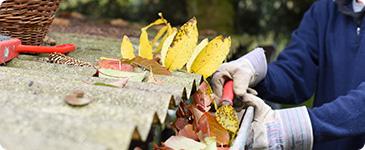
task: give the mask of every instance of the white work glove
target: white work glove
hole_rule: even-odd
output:
[[[212,82],[212,87],[214,92],[218,97],[222,97],[222,92],[223,84],[228,80],[232,79],[234,82],[234,91],[235,95],[240,96],[245,95],[248,88],[253,86],[260,82],[266,75],[267,69],[266,57],[262,48],[256,48],[256,49],[240,58],[234,61],[222,64],[215,74],[213,75]]]
[[[253,122],[251,126],[251,140],[249,140],[248,147],[250,149],[295,149],[308,150],[312,149],[313,143],[313,137],[312,128],[308,112],[306,107],[299,107],[287,109],[273,110],[264,101],[258,97],[254,95],[250,94],[245,94],[243,97],[243,101],[248,105],[253,106],[255,109]]]

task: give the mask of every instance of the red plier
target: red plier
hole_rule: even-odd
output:
[[[63,53],[63,54],[71,52],[75,50],[76,46],[73,44],[66,44],[55,46],[37,46],[23,45],[21,44],[21,40],[15,38],[11,38],[6,36],[1,36],[0,34],[0,63],[2,64],[7,62],[16,57],[21,53],[30,53],[34,54],[45,53]]]

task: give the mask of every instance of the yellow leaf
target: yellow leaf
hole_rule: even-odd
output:
[[[219,107],[215,114],[216,114],[216,118],[220,125],[221,124],[226,130],[230,131],[230,135],[231,134],[235,135],[237,132],[239,127],[239,123],[237,114],[232,106],[226,105],[222,105],[224,106]]]
[[[206,78],[213,74],[215,72],[225,59],[229,51],[231,45],[231,41],[230,37],[226,38],[222,36],[218,36],[208,43],[208,44],[199,54],[195,59],[191,67],[191,72],[203,75],[205,79]]]
[[[135,57],[133,45],[130,41],[128,37],[129,36],[124,35],[126,36],[123,36],[123,39],[121,45],[121,51],[122,59],[133,59]]]
[[[175,31],[170,35],[169,35],[163,43],[161,51],[161,62],[164,67],[166,67],[165,63],[165,59],[169,48],[172,43],[174,38],[177,33],[176,28]]]
[[[162,14],[163,13],[159,13],[157,14],[161,17],[160,18],[156,20],[152,23],[145,27],[144,28],[148,29],[149,28],[156,25],[164,24],[168,24],[168,21],[165,19],[164,18]]]
[[[167,33],[168,27],[169,26],[165,26],[161,28],[156,35],[152,41],[151,40],[151,45],[154,46],[155,46],[158,41],[159,40],[160,40],[163,35],[167,35],[164,33]]]
[[[140,41],[139,48],[139,56],[140,56],[147,59],[153,59],[153,45],[150,43],[147,30],[151,27],[157,25],[166,24],[166,25],[168,24],[167,20],[163,18],[162,13],[159,13],[160,18],[156,20],[152,23],[145,27],[141,29]]]
[[[197,44],[198,40],[198,35],[197,22],[195,18],[192,18],[180,28],[178,32],[173,41],[173,42],[168,50],[164,63],[167,68],[171,71],[177,70],[182,68],[187,62],[191,56]]]
[[[149,39],[148,38],[148,34],[146,30],[146,28],[142,28],[141,31],[140,39],[139,50],[139,56],[140,56],[147,59],[153,59],[152,46],[150,43]]]
[[[187,70],[190,74],[191,72],[191,67],[194,61],[199,54],[208,43],[209,42],[207,37],[206,39],[202,40],[195,48],[193,53],[191,57],[187,63]]]
[[[174,31],[177,31],[177,29],[173,27],[170,26],[170,24],[166,25],[168,26],[167,32],[161,40],[158,46],[155,50],[155,53],[157,53],[161,52],[163,45],[166,40],[169,36],[173,34]],[[170,42],[170,44],[169,47],[171,44]]]

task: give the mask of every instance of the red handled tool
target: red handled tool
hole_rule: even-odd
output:
[[[234,94],[233,87],[233,80],[229,80],[228,82],[227,80],[223,87],[223,90],[221,102],[224,105],[233,105]]]
[[[251,124],[252,123],[254,116],[254,108],[251,106],[250,106],[246,108],[246,110],[244,116],[240,122],[240,126],[238,131],[237,136],[230,149],[233,150],[244,150],[248,140],[249,132],[250,134]],[[227,80],[223,87],[223,90],[221,102],[222,105],[218,110],[222,108],[223,107],[228,107],[227,105],[233,109],[232,105],[233,105],[234,94],[233,87],[233,80],[229,80],[228,82]],[[231,129],[236,129],[237,132],[238,127],[239,126],[236,127]],[[221,115],[220,117],[229,117],[227,116]]]
[[[73,44],[65,44],[57,46],[36,46],[22,45],[20,40],[15,38],[11,38],[7,36],[4,36],[0,35],[0,63],[2,64],[7,62],[16,57],[21,53],[30,53],[34,54],[43,53],[63,53],[63,54],[71,52],[75,50],[76,46]]]

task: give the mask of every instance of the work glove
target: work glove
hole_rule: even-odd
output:
[[[245,95],[248,88],[254,86],[262,80],[266,76],[267,68],[266,58],[264,52],[263,48],[256,48],[256,49],[240,58],[234,61],[222,64],[217,71],[213,76],[212,81],[212,87],[214,92],[218,97],[222,97],[222,89],[225,82],[232,79],[234,82],[234,91],[235,95],[240,96]]]
[[[301,149],[306,150],[312,149],[313,143],[313,137],[312,128],[308,112],[306,107],[299,107],[287,109],[273,110],[264,101],[258,97],[252,94],[245,94],[243,97],[243,102],[246,104],[254,107],[254,118],[251,127],[251,140],[249,139],[248,145],[248,149]]]

